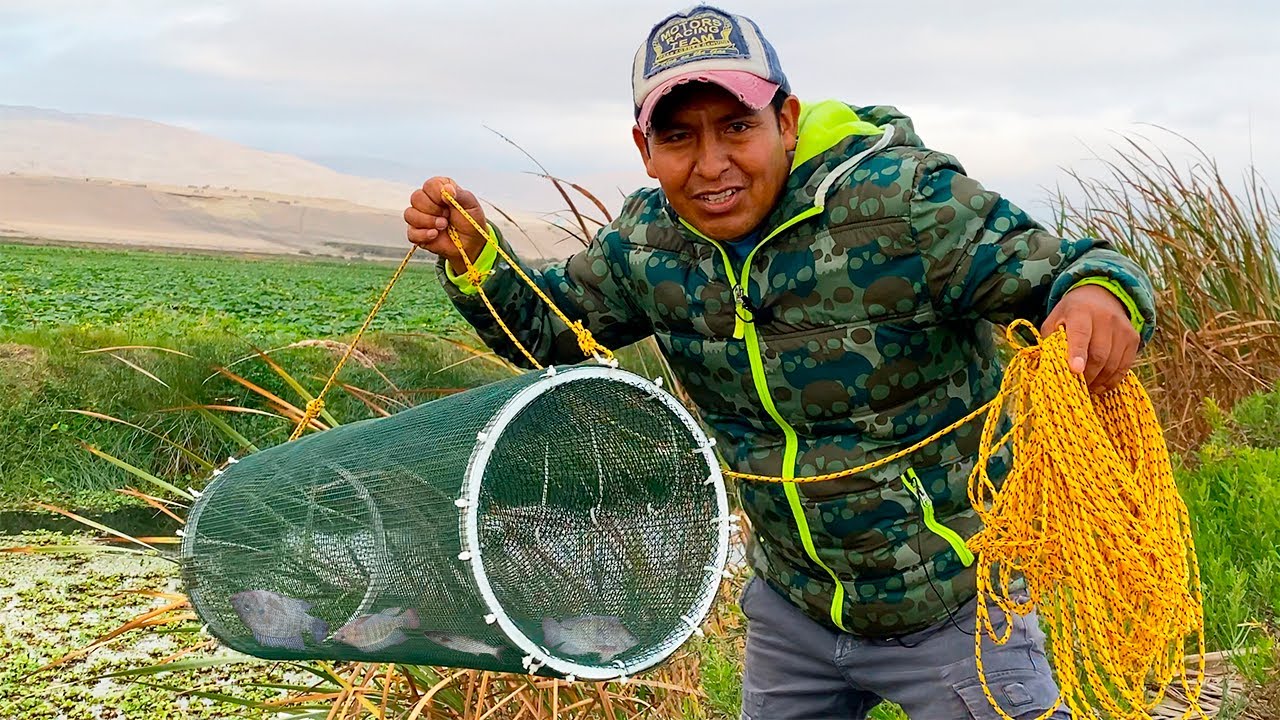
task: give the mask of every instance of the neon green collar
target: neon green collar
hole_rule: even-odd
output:
[[[834,100],[825,100],[815,103],[801,105],[798,140],[791,168],[792,171],[809,160],[830,149],[847,137],[855,135],[878,135],[883,133],[882,129],[859,118],[855,111],[845,103]]]

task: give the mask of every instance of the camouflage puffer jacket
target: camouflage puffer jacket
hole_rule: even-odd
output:
[[[930,435],[993,397],[1002,378],[992,327],[1022,317],[1039,324],[1064,293],[1083,281],[1102,284],[1123,300],[1146,341],[1154,327],[1151,283],[1135,264],[1093,239],[1063,240],[1044,230],[1018,208],[968,177],[955,158],[924,148],[908,119],[892,107],[858,108],[830,101],[804,109],[797,157],[784,192],[766,221],[764,238],[738,267],[724,248],[676,217],[659,189],[645,189],[630,195],[618,219],[598,233],[589,247],[568,260],[530,269],[539,284],[571,318],[582,319],[602,343],[615,349],[653,334],[716,438],[727,463],[739,471],[789,477],[814,475],[863,464]],[[973,596],[975,583],[963,541],[980,529],[965,492],[980,429],[979,419],[899,462],[870,473],[822,483],[741,483],[738,492],[755,534],[748,558],[756,571],[815,620],[856,634],[887,638],[931,626]],[[581,362],[575,338],[505,264],[499,261],[482,286],[509,324],[543,364]],[[454,304],[494,350],[517,363],[523,362],[466,281],[452,276],[441,261],[438,273]],[[924,505],[931,503],[935,516],[926,523]],[[903,483],[909,468],[921,482]],[[493,264],[492,248],[479,264]]]

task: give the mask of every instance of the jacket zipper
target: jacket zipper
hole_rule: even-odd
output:
[[[932,499],[913,468],[909,469],[899,477],[906,489],[914,495],[920,504],[924,523],[928,529],[947,542],[960,560],[967,567],[974,563],[974,556],[958,533],[937,521]]]
[[[753,382],[762,405],[784,434],[783,478],[784,490],[804,548],[809,559],[829,575],[835,586],[830,612],[832,623],[843,631],[848,632],[843,622],[844,586],[836,573],[818,556],[795,482],[791,481],[794,476],[799,443],[794,428],[782,418],[770,394],[764,372],[761,343],[754,324],[754,318],[746,303],[752,262],[757,251],[784,230],[823,212],[826,192],[834,182],[856,167],[865,158],[887,147],[895,135],[893,128],[886,126],[883,136],[870,148],[838,165],[819,186],[815,194],[815,204],[777,226],[749,251],[742,268],[740,279],[736,278],[730,256],[723,245],[703,234],[682,218],[679,222],[695,235],[705,240],[718,250],[725,265],[734,300],[735,324],[733,338],[743,340],[747,348]]]
[[[681,223],[692,232],[707,241],[718,250],[725,265],[734,300],[735,323],[734,338],[745,340],[751,371],[752,380],[764,409],[784,433],[784,454],[782,466],[785,492],[802,544],[809,559],[829,575],[835,587],[830,613],[831,621],[843,631],[848,632],[843,622],[844,586],[837,574],[818,556],[795,482],[790,481],[795,475],[798,440],[795,430],[779,413],[768,389],[764,371],[761,345],[754,323],[754,318],[746,303],[750,270],[755,253],[770,240],[791,226],[822,212],[821,205],[810,208],[778,226],[757,244],[748,254],[744,262],[740,278],[736,278],[730,256],[723,245],[698,231],[682,219]]]

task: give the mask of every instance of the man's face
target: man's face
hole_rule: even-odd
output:
[[[648,138],[636,127],[632,132],[650,177],[657,179],[673,208],[683,218],[712,239],[727,241],[739,238],[755,229],[771,211],[785,184],[790,168],[789,152],[795,149],[799,103],[789,96],[780,115],[768,106],[758,111],[751,110],[726,90],[710,83],[693,83],[675,89],[656,109]]]

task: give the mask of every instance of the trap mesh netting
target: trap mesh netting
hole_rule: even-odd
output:
[[[452,666],[604,679],[632,674],[662,661],[693,633],[711,607],[726,562],[729,519],[722,478],[709,441],[686,410],[655,383],[616,368],[576,367],[526,375],[447,397],[387,417],[344,425],[251,455],[230,466],[210,483],[191,511],[182,544],[183,574],[192,605],[213,634],[235,650],[270,659],[335,659]]]

